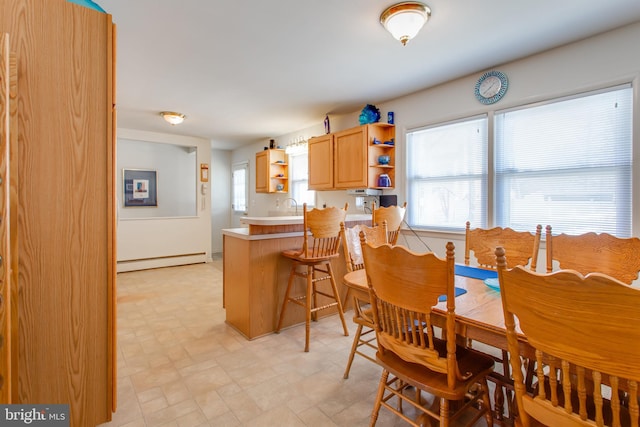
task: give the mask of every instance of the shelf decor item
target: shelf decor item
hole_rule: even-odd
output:
[[[375,106],[371,104],[367,104],[363,109],[359,117],[359,121],[360,125],[362,125],[379,122],[381,116],[379,109]]]
[[[89,0],[66,0],[68,1],[91,9],[96,10],[102,13],[106,13],[106,11],[101,7],[93,1]]]
[[[378,180],[378,187],[391,187],[391,182],[390,178],[388,174],[380,174]]]

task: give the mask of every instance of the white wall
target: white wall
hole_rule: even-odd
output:
[[[637,55],[637,42],[640,38],[640,22],[620,29],[513,62],[492,67],[506,73],[509,79],[509,89],[502,100],[492,106],[485,106],[475,99],[473,91],[476,80],[485,70],[451,82],[387,102],[367,101],[377,105],[385,121],[387,111],[395,111],[396,135],[396,187],[384,194],[397,194],[399,203],[406,201],[405,168],[406,156],[404,135],[407,130],[436,123],[495,111],[631,81],[635,84],[634,141],[635,164],[640,165],[640,109],[638,99],[638,80],[640,73],[640,55]],[[163,256],[172,253],[206,249],[207,254],[222,251],[221,229],[240,226],[234,220],[230,207],[230,164],[247,161],[250,167],[249,216],[269,215],[284,198],[281,194],[255,194],[255,154],[268,144],[268,137],[263,141],[228,152],[211,152],[208,141],[198,140],[198,163],[210,163],[209,199],[205,222],[201,212],[194,224],[179,224],[179,220],[142,220],[139,228],[119,220],[118,239],[118,260]],[[416,235],[423,239],[435,252],[442,253],[446,240],[452,240],[456,244],[458,261],[462,260],[464,240],[463,234],[446,234],[417,232],[409,237],[408,244],[416,250],[423,250],[425,246]],[[118,129],[119,137],[174,143],[180,139],[190,146],[196,139]],[[274,138],[277,144],[283,146],[300,136],[307,138],[325,133],[322,116],[315,125]],[[342,191],[318,192],[317,203],[339,206],[349,201],[351,212],[357,212],[354,198]],[[358,126],[359,110],[347,115],[330,115],[332,132]],[[634,235],[640,236],[640,186],[634,186]],[[634,183],[640,178],[635,172]]]
[[[226,150],[211,150],[210,173],[211,177],[210,181],[211,201],[211,235],[212,253],[219,253],[223,251],[223,246],[221,230],[227,228],[231,227],[230,215],[231,209],[231,152]]]
[[[208,185],[205,194],[197,190],[197,217],[151,218],[123,218],[119,214],[117,225],[117,268],[118,272],[199,262],[205,262],[211,259],[211,206],[209,202],[211,195],[211,185]],[[211,151],[210,142],[205,139],[148,132],[128,129],[118,129],[118,139],[154,142],[161,144],[172,144],[197,147],[197,169],[201,163],[209,164],[211,160]],[[122,165],[117,164],[117,174],[122,175]],[[118,204],[122,205],[122,197],[118,196]],[[120,188],[117,193],[121,194]]]
[[[388,111],[395,111],[396,137],[396,177],[395,188],[387,194],[397,194],[399,203],[406,201],[406,167],[405,134],[407,130],[447,121],[501,110],[632,81],[635,85],[634,110],[634,147],[636,170],[640,169],[640,107],[638,92],[638,82],[640,74],[640,57],[637,53],[637,42],[640,38],[640,22],[610,32],[506,64],[496,64],[493,68],[506,73],[509,79],[509,89],[501,101],[491,106],[482,105],[474,98],[474,87],[477,80],[485,70],[435,87],[386,102],[369,101],[379,108],[384,122]],[[444,239],[455,241],[458,262],[463,260],[464,234],[445,234],[417,232],[435,251],[444,253]],[[275,195],[257,195],[253,191],[250,212],[252,216],[265,215],[274,204]],[[332,132],[338,131],[358,125],[359,110],[350,114],[339,116],[330,115]],[[255,169],[255,152],[261,150],[262,145],[233,150],[232,161],[249,159],[253,176]],[[319,192],[319,199],[331,206],[354,200],[343,192]],[[640,236],[640,186],[634,186],[634,236]],[[290,133],[311,136],[325,133],[321,122],[318,125]],[[419,251],[425,247],[414,235],[410,240],[410,246]],[[286,145],[288,138],[276,138],[277,143]],[[639,180],[638,172],[634,172],[634,183]],[[424,60],[437,60],[437,58],[428,58]],[[251,181],[255,187],[255,176]]]

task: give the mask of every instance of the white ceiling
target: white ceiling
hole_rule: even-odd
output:
[[[322,122],[326,113],[339,114],[359,111],[367,103],[376,104],[459,77],[485,70],[509,61],[640,20],[640,0],[426,0],[433,15],[417,37],[403,47],[379,24],[379,14],[395,0],[97,0],[117,25],[117,91],[118,127],[200,137],[212,140],[212,148],[227,149],[293,132]],[[179,111],[188,116],[183,124],[173,127],[162,120],[158,113],[163,110]]]

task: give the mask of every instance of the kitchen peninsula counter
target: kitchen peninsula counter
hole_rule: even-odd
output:
[[[303,216],[285,216],[283,217],[243,217],[241,222],[249,227],[226,229],[222,230],[223,236],[223,303],[226,310],[226,322],[249,339],[257,338],[275,331],[286,288],[292,261],[280,255],[283,250],[302,247],[303,239]],[[346,289],[342,283],[342,278],[346,272],[346,264],[342,254],[331,262],[343,303]],[[292,306],[287,312],[283,324],[285,328],[294,325],[304,323],[305,314],[302,308]],[[345,227],[351,227],[357,224],[371,224],[371,214],[346,215]],[[321,312],[321,315],[335,314],[335,309]]]

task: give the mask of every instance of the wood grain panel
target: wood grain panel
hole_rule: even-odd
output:
[[[107,184],[108,225],[107,236],[107,250],[110,261],[108,267],[107,290],[108,295],[107,310],[108,355],[110,356],[107,367],[109,380],[107,384],[107,392],[111,399],[111,411],[115,413],[117,406],[117,302],[116,283],[117,261],[117,208],[115,196],[116,192],[116,168],[117,164],[116,139],[117,118],[116,113],[116,81],[115,77],[116,71],[116,25],[107,25],[108,34],[107,39],[107,65],[112,64],[107,69],[107,97],[109,98],[110,114],[107,114]]]
[[[333,188],[334,184],[334,160],[333,135],[330,134],[308,139],[308,168],[309,190],[324,190]]]
[[[10,224],[9,220],[10,166],[9,160],[10,134],[10,62],[9,35],[5,33],[0,33],[0,403],[11,403],[11,332],[12,328],[11,307],[10,256]]]
[[[292,261],[281,255],[282,251],[301,247],[303,242],[302,236],[254,240],[246,240],[224,235],[223,241],[224,265],[223,269],[224,293],[224,301],[226,312],[226,321],[250,340],[274,332],[283,303]],[[345,301],[346,287],[342,285],[342,278],[346,272],[346,264],[342,252],[340,257],[333,260],[332,265],[339,291],[341,300]],[[302,308],[292,305],[288,309],[283,322],[284,328],[304,323],[306,314]],[[319,313],[320,317],[336,314],[336,308],[331,308]],[[324,297],[319,297],[319,306],[330,301]]]
[[[341,188],[359,188],[366,187],[368,183],[367,144],[367,126],[362,126],[335,133],[334,135],[335,145],[335,178],[334,185],[336,189]]]
[[[0,14],[0,29],[11,33],[11,48],[16,52],[18,63],[18,198],[18,281],[19,303],[18,402],[67,403],[71,405],[71,426],[92,426],[109,420],[111,412],[112,356],[113,345],[109,328],[113,307],[109,301],[113,296],[114,269],[111,257],[114,251],[112,219],[113,205],[113,158],[111,62],[111,17],[62,0],[2,0]]]
[[[11,374],[11,403],[18,402],[18,384],[19,348],[18,344],[19,336],[19,322],[18,303],[19,299],[18,288],[18,231],[18,172],[18,136],[20,132],[18,117],[17,87],[18,75],[16,54],[11,53],[10,64],[10,72],[11,76],[10,83],[10,148],[10,168],[9,198],[10,248],[11,257],[10,261],[11,271],[10,279],[11,287],[10,291],[11,305]]]

